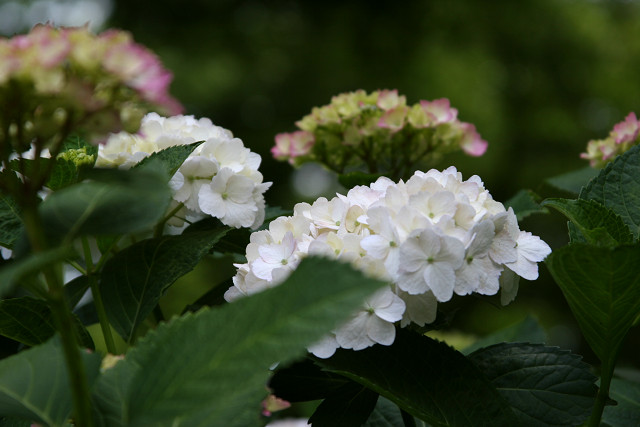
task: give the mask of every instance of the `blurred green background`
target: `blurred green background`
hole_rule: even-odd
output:
[[[131,31],[137,41],[154,50],[174,75],[172,93],[185,104],[187,114],[210,117],[214,123],[232,130],[248,147],[262,155],[264,179],[275,183],[266,196],[268,204],[291,208],[296,202],[312,200],[319,195],[331,196],[338,189],[329,176],[327,185],[309,186],[324,183],[323,173],[310,167],[305,174],[296,174],[288,164],[276,162],[269,155],[275,133],[294,131],[294,122],[338,93],[356,90],[398,89],[410,103],[447,97],[458,111],[460,120],[473,123],[490,146],[484,157],[470,158],[460,155],[447,157],[441,167],[453,164],[467,177],[478,173],[496,200],[505,201],[522,188],[531,188],[544,197],[563,195],[544,183],[546,178],[587,166],[579,157],[589,139],[604,138],[613,125],[638,108],[640,89],[640,3],[636,1],[558,0],[481,1],[459,0],[383,2],[379,1],[208,1],[60,0],[56,1],[13,1],[0,3],[0,30],[6,35],[26,30],[36,20],[75,25],[85,23],[64,21],[84,6],[95,27],[116,27]],[[479,336],[533,314],[547,328],[550,343],[579,352],[590,363],[598,364],[581,337],[560,291],[542,264],[540,280],[533,282],[522,281],[518,298],[504,309],[494,299],[460,298],[442,307],[460,307],[451,328]],[[172,288],[168,300],[189,294],[192,299],[234,271],[218,272],[219,263],[210,262]],[[520,227],[540,236],[554,248],[567,244],[566,220],[554,213],[524,219]],[[621,364],[639,368],[640,331],[635,327],[624,348]],[[170,300],[164,309],[172,311]]]

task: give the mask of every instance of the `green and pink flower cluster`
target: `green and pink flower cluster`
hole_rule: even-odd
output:
[[[278,134],[275,138],[276,145],[271,150],[276,159],[285,160],[296,166],[309,161],[318,161],[337,173],[347,172],[364,164],[370,173],[389,171],[392,176],[402,177],[419,165],[430,165],[443,154],[459,150],[473,156],[481,156],[486,150],[488,145],[477,132],[474,125],[457,120],[458,111],[450,106],[449,100],[444,98],[431,101],[422,101],[411,106],[407,105],[405,96],[399,95],[397,90],[382,90],[367,94],[364,90],[334,96],[330,104],[314,108],[311,113],[296,123],[299,131]]]

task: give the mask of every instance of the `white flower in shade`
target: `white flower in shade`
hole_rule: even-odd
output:
[[[223,168],[218,173],[209,183],[201,186],[198,195],[198,205],[203,213],[219,218],[224,224],[236,227],[249,227],[253,225],[259,209],[253,197],[253,190],[255,185],[253,181],[243,176],[235,174],[231,169]]]
[[[343,348],[358,350],[366,348],[376,343],[387,345],[391,345],[395,338],[395,331],[394,322],[401,320],[405,309],[405,303],[389,289],[382,289],[367,299],[362,308],[349,320],[335,331],[337,343]]]
[[[400,248],[402,262],[399,269],[398,287],[411,295],[422,294],[430,289],[439,301],[444,302],[451,299],[456,279],[455,272],[463,263],[465,250],[462,242],[452,237],[439,235],[432,229],[426,228],[421,230],[417,230],[409,236]]]
[[[247,263],[239,265],[233,287],[224,295],[228,301],[280,283],[307,254],[320,255],[344,261],[370,276],[388,282],[390,286],[368,298],[360,310],[354,312],[348,320],[308,349],[318,357],[330,357],[339,348],[360,350],[376,344],[390,345],[395,338],[395,323],[403,327],[412,323],[422,326],[435,321],[438,303],[450,300],[454,295],[480,294],[494,295],[501,289],[501,303],[509,303],[517,294],[519,277],[530,279],[537,277],[537,264],[549,254],[550,248],[537,237],[519,230],[515,214],[493,199],[477,175],[464,182],[458,170],[452,167],[442,171],[417,172],[406,182],[395,183],[382,177],[368,187],[357,187],[330,200],[321,197],[312,204],[302,203],[295,206],[293,216],[279,218],[271,222],[268,229],[252,233],[246,252]],[[221,210],[226,200],[220,195],[233,186],[221,185],[214,202]],[[252,203],[243,199],[234,204],[231,212],[239,211]],[[225,210],[216,214],[234,216]],[[217,176],[223,176],[223,167]],[[203,188],[214,188],[208,184]]]

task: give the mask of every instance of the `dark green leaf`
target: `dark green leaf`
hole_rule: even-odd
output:
[[[204,307],[209,307],[221,305],[227,302],[224,298],[224,295],[229,288],[234,285],[231,278],[230,279],[222,282],[215,286],[199,298],[194,302],[186,306],[182,313],[183,315],[187,312],[194,312]]]
[[[92,170],[90,180],[69,186],[53,193],[41,204],[39,209],[43,224],[49,235],[55,240],[68,236],[73,237],[80,235],[100,235],[133,233],[147,230],[160,220],[165,213],[169,203],[170,191],[166,183],[167,179],[163,174],[152,170],[136,171],[110,170]]]
[[[0,297],[4,296],[11,290],[14,285],[18,284],[24,278],[30,275],[39,274],[44,268],[60,262],[73,255],[73,250],[69,247],[61,247],[34,254],[28,255],[22,258],[16,259],[4,265],[0,270]]]
[[[131,342],[136,328],[151,312],[167,289],[178,278],[191,271],[211,248],[229,229],[228,226],[203,232],[191,231],[178,236],[167,236],[145,240],[128,247],[117,254],[106,263],[102,271],[99,286],[109,319],[115,330],[127,341]]]
[[[68,375],[60,340],[57,336],[46,343],[7,358],[0,361],[0,413],[6,416],[24,418],[51,426],[66,426],[72,405]],[[101,360],[100,355],[81,352],[90,385],[98,376]]]
[[[637,240],[640,230],[640,146],[634,146],[630,150],[619,156],[605,167],[596,178],[591,181],[580,193],[580,198],[596,201],[611,209],[620,216],[630,229],[633,235]]]
[[[276,361],[286,364],[304,353],[304,349],[345,319],[367,296],[385,284],[367,278],[347,265],[318,258],[306,258],[283,284],[216,309],[204,309],[160,325],[157,330],[149,333],[128,353],[126,358],[104,374],[96,390],[96,401],[114,425],[146,426],[161,423],[170,425],[179,420],[182,425],[239,426],[257,425],[261,399],[265,397],[269,368]]]
[[[338,180],[341,185],[348,189],[350,189],[356,186],[368,186],[382,176],[382,174],[374,174],[366,173],[358,171],[354,171],[344,174],[338,175]]]
[[[505,400],[510,403],[519,420],[517,426],[566,425],[581,425],[589,416],[597,394],[596,378],[590,371],[589,366],[581,361],[581,357],[555,347],[546,347],[542,344],[502,343],[478,350],[468,357],[493,383]]]
[[[31,421],[20,418],[7,417],[4,417],[0,418],[0,427],[32,427],[32,425]]]
[[[369,388],[390,400],[410,414],[435,426],[502,425],[517,425],[515,415],[496,389],[478,369],[460,353],[445,344],[407,330],[399,329],[394,344],[388,347],[377,345],[361,351],[338,350],[330,359],[316,361],[324,368],[347,377]]]
[[[376,405],[379,395],[363,386],[353,382],[349,382],[337,390],[320,404],[309,420],[309,423],[316,427],[345,427],[360,426],[366,422]]]
[[[0,194],[0,245],[8,248],[12,248],[15,241],[23,232],[23,225],[20,210],[16,202],[10,195]]]
[[[530,215],[538,213],[548,213],[547,209],[541,206],[539,202],[541,198],[537,194],[530,190],[519,190],[512,198],[505,202],[505,207],[512,207],[518,220],[519,221]]]
[[[145,158],[133,167],[133,169],[143,169],[147,167],[151,164],[161,165],[168,177],[172,177],[189,156],[203,141],[201,141],[186,145],[176,145],[151,154],[151,155]]]
[[[480,339],[462,351],[463,354],[467,355],[481,348],[504,342],[517,342],[540,343],[544,343],[547,338],[544,330],[537,320],[530,316],[526,316],[522,321],[497,331],[485,337]]]
[[[585,168],[560,175],[546,180],[547,183],[556,188],[577,195],[579,194],[582,188],[588,184],[590,180],[597,176],[600,170],[589,167],[585,167]]]
[[[300,402],[323,399],[331,395],[346,384],[352,382],[341,375],[333,374],[323,370],[309,359],[305,359],[290,366],[278,370],[269,382],[269,387],[277,397],[281,398],[290,402]]]
[[[572,242],[580,241],[583,239],[588,243],[599,246],[616,246],[622,244],[633,243],[633,237],[627,225],[623,222],[622,218],[613,211],[594,200],[576,199],[578,200],[558,199],[548,199],[543,202],[543,206],[548,206],[557,210],[567,217],[578,229],[580,234],[572,237]]]
[[[53,336],[56,332],[52,314],[49,306],[46,301],[29,297],[20,297],[0,301],[0,335],[4,336],[29,346],[35,346],[44,343]],[[83,346],[91,349],[95,349],[92,339],[86,330],[76,318],[75,321],[76,332],[80,341]]]
[[[405,426],[400,409],[392,402],[384,397],[380,396],[374,409],[366,423],[365,422],[364,427],[403,427]]]
[[[640,383],[616,378],[613,378],[611,383],[610,392],[610,397],[616,401],[618,405],[605,407],[602,419],[603,423],[612,427],[622,427],[635,425],[640,419]]]
[[[640,245],[624,246],[612,249],[579,244],[573,244],[556,250],[547,258],[546,263],[555,280],[560,287],[587,341],[595,353],[606,367],[612,369],[613,360],[627,333],[635,320],[640,314],[640,249]]]

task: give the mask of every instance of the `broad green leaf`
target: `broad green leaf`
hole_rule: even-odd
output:
[[[404,329],[399,329],[394,344],[388,347],[377,345],[361,351],[339,350],[330,359],[316,361],[324,368],[347,377],[369,388],[390,400],[410,414],[434,426],[505,425],[517,425],[515,416],[508,404],[484,375],[468,360],[460,353],[443,343]]]
[[[59,337],[55,337],[46,343],[4,359],[0,361],[0,413],[6,416],[24,418],[53,427],[58,426],[66,426],[72,405],[71,394],[66,366],[61,343]],[[99,355],[82,352],[82,357],[86,371],[90,386],[98,376],[101,359]]]
[[[346,427],[359,426],[365,423],[374,409],[376,405],[379,395],[365,387],[357,383],[349,382],[329,396],[318,406],[313,414],[309,419],[309,423],[316,427]]]
[[[560,287],[580,327],[585,338],[595,353],[603,363],[603,369],[613,369],[614,359],[627,333],[640,313],[640,249],[640,245],[623,246],[612,249],[581,244],[573,244],[556,250],[547,258],[546,263],[556,282]]]
[[[594,200],[611,209],[620,216],[630,229],[633,235],[637,239],[640,232],[640,146],[634,146],[630,150],[619,156],[605,167],[596,178],[591,181],[580,193],[580,199]]]
[[[505,202],[505,207],[512,207],[518,220],[519,221],[533,214],[540,213],[548,213],[547,209],[541,206],[539,202],[541,198],[537,194],[530,190],[523,189],[517,192],[512,198]]]
[[[149,333],[130,350],[125,359],[103,375],[95,393],[96,400],[112,426],[180,425],[243,426],[259,425],[260,400],[265,397],[270,366],[277,362],[285,364],[304,354],[304,349],[345,319],[370,294],[384,284],[364,276],[347,265],[319,258],[306,258],[284,283],[276,287],[215,309],[204,308],[199,311],[160,325],[157,330]],[[120,404],[114,396],[124,397]]]
[[[366,423],[365,422],[364,427],[403,427],[405,426],[400,409],[392,402],[384,397],[380,396],[374,409]]]
[[[5,264],[0,270],[0,297],[4,296],[11,290],[14,285],[18,284],[24,278],[30,275],[39,274],[44,268],[58,263],[66,259],[74,254],[72,247],[65,246],[65,247],[56,248],[34,254],[31,254],[24,257],[13,260],[9,263]]]
[[[4,336],[29,346],[35,346],[43,343],[50,339],[56,332],[53,316],[49,306],[46,301],[30,297],[19,297],[0,301],[0,335]],[[92,349],[94,349],[94,345],[90,336],[82,324],[76,318],[74,321],[77,336],[82,346]]]
[[[61,238],[65,236],[123,234],[144,231],[150,228],[163,217],[169,204],[170,190],[167,184],[167,179],[163,174],[153,170],[135,171],[111,170],[98,170],[91,171],[91,179],[62,189],[51,194],[39,207],[44,227],[52,238]]]
[[[133,169],[143,169],[147,167],[151,164],[161,165],[168,177],[172,177],[184,162],[191,154],[203,141],[201,141],[186,145],[180,145],[169,147],[160,151],[152,153],[151,155],[145,158],[133,167]]]
[[[480,339],[462,350],[463,354],[467,355],[481,348],[504,342],[517,342],[540,343],[546,342],[547,337],[544,330],[537,320],[530,316],[526,316],[522,321],[497,331],[487,336]]]
[[[594,200],[576,199],[577,200],[559,199],[548,199],[543,202],[543,206],[548,206],[557,210],[567,217],[579,230],[581,236],[572,235],[572,242],[578,241],[583,239],[588,243],[599,246],[616,246],[622,244],[633,243],[633,237],[627,225],[623,222],[622,218],[613,211]]]
[[[130,246],[118,253],[105,264],[101,274],[99,286],[109,319],[115,330],[128,342],[132,341],[136,327],[149,315],[169,286],[180,277],[194,269],[200,260],[230,228],[222,227],[217,229],[199,232],[195,231],[176,236],[166,236],[145,240]]]
[[[586,167],[581,169],[550,178],[546,180],[547,183],[556,188],[573,194],[578,195],[583,187],[587,185],[589,181],[597,176],[600,170],[589,167]]]
[[[590,371],[589,366],[581,361],[581,357],[555,347],[546,347],[541,344],[504,343],[477,350],[468,357],[492,382],[506,401],[510,403],[519,421],[517,426],[564,425],[581,425],[589,416],[597,394],[596,378]]]
[[[640,383],[616,378],[613,378],[611,383],[610,392],[610,397],[616,401],[618,405],[605,407],[602,419],[603,424],[612,427],[622,427],[635,425],[640,419]]]
[[[23,225],[20,212],[20,209],[15,201],[11,196],[4,194],[0,194],[0,246],[11,248],[16,240],[23,232]]]

